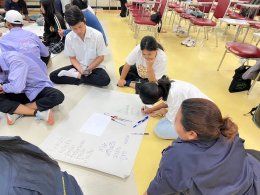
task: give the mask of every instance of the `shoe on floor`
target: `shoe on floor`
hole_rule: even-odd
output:
[[[8,114],[7,112],[6,117],[8,126],[9,125],[13,125],[17,119],[21,118],[22,116],[23,118],[23,115],[17,114]]]
[[[192,39],[185,45],[188,47],[194,47],[196,44],[196,40]]]
[[[187,45],[188,43],[188,42],[193,38],[189,37],[187,38],[180,43],[183,45]]]
[[[53,125],[55,121],[54,119],[54,115],[51,109],[44,111],[37,111],[36,115],[36,119],[38,120],[42,120],[46,121],[49,125]]]

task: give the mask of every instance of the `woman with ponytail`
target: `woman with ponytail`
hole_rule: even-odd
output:
[[[186,82],[177,80],[171,81],[168,77],[164,75],[163,77],[156,82],[147,82],[143,84],[140,88],[139,95],[141,99],[144,104],[154,104],[160,100],[164,101],[150,108],[146,107],[141,108],[144,114],[148,114],[153,117],[163,117],[155,127],[155,134],[159,137],[163,139],[176,139],[178,136],[175,129],[172,124],[175,119],[176,114],[180,105],[181,105],[182,101],[189,98],[204,98],[208,99],[209,98],[198,89],[198,88],[191,84]]]
[[[19,137],[10,137],[0,136],[0,172],[1,170],[0,179],[0,189],[2,195],[34,195],[38,194],[47,195],[84,195],[74,177],[70,175],[66,172],[61,171],[59,166],[57,162],[52,159],[45,153],[37,147],[23,140]]]
[[[145,83],[143,82],[151,81],[155,82],[159,79],[166,74],[167,68],[166,69],[167,62],[167,58],[163,48],[156,40],[153,36],[146,36],[142,38],[140,45],[137,45],[128,56],[124,65],[119,68],[120,78],[117,84],[120,87],[128,86],[129,87],[135,88],[138,94],[139,88],[142,85],[139,83]]]
[[[237,125],[231,121],[229,117],[223,118],[219,108],[212,102],[206,99],[200,98],[191,98],[183,101],[177,113],[174,124],[179,137],[173,144],[164,150],[157,174],[154,179],[150,184],[147,191],[143,195],[174,194],[218,195],[229,195],[233,194],[240,195],[260,195],[260,162],[245,150],[243,144],[244,141],[239,138]]]

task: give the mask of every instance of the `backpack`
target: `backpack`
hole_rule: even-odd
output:
[[[156,12],[156,13],[151,15],[150,17],[151,21],[156,22],[154,23],[159,24],[158,31],[159,33],[161,31],[162,25],[162,16],[160,12]]]
[[[230,93],[243,91],[245,90],[249,90],[251,86],[251,80],[249,79],[244,80],[242,77],[243,73],[244,73],[251,67],[249,66],[245,66],[243,65],[241,66],[235,70],[235,74],[234,74],[233,78],[229,87],[229,91]]]
[[[251,111],[245,115],[250,114],[252,115],[252,119],[255,125],[259,128],[260,128],[260,103],[259,105],[251,109]]]

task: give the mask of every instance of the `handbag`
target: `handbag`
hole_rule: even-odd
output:
[[[64,40],[62,38],[58,41],[60,42],[54,43],[50,43],[49,48],[50,52],[54,54],[57,54],[63,51],[64,49]],[[54,19],[57,25],[58,29],[61,29],[61,26],[59,21],[56,15],[54,15]]]
[[[234,74],[233,78],[229,87],[229,92],[231,93],[238,92],[246,90],[249,90],[251,86],[251,80],[249,79],[244,80],[242,77],[243,73],[244,73],[251,67],[249,66],[245,66],[243,65],[241,66],[235,70],[235,74]]]
[[[157,31],[160,32],[161,32],[162,24],[162,16],[160,12],[156,12],[156,13],[151,15],[150,17],[151,21],[152,21],[159,25]]]

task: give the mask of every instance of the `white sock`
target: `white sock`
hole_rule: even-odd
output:
[[[74,68],[73,68],[69,70],[63,70],[58,73],[58,77],[65,76],[69,77],[78,78],[78,76],[79,72]]]

